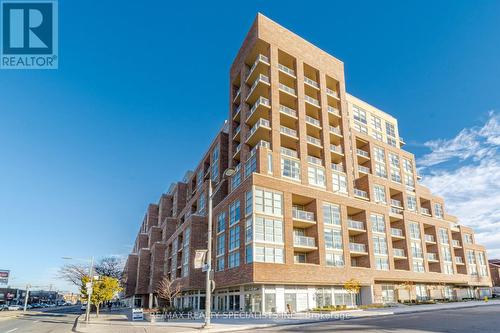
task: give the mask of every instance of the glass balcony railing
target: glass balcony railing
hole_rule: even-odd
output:
[[[452,245],[455,247],[459,247],[461,246],[459,241],[457,240],[452,240]]]
[[[435,242],[435,237],[433,235],[425,234],[424,237],[425,241],[428,242]]]
[[[338,135],[341,135],[341,132],[340,127],[329,126],[329,131],[332,133],[334,133]]]
[[[235,128],[234,132],[234,136],[238,135],[241,129],[241,126],[239,125]]]
[[[326,93],[331,96],[338,98],[338,93],[335,91],[331,89],[327,88],[326,89]]]
[[[269,142],[264,140],[260,140],[257,144],[257,145],[252,148],[250,152],[250,155],[253,156],[257,151],[260,147],[270,149],[270,144]]]
[[[308,135],[306,139],[307,139],[307,142],[318,146],[321,146],[321,140],[319,139]]]
[[[269,84],[270,82],[269,77],[263,74],[259,74],[259,75],[256,79],[252,85],[252,86],[248,95],[248,96],[252,95],[253,92],[257,86],[260,82],[264,82]]]
[[[320,107],[320,103],[319,100],[316,99],[307,95],[304,95],[304,100],[315,106]]]
[[[354,191],[354,195],[360,197],[367,199],[368,199],[368,193],[365,191],[358,189],[355,188]]]
[[[358,148],[357,150],[356,148],[357,155],[364,156],[362,157],[367,157],[367,158],[369,157],[369,153],[368,152]]]
[[[238,152],[240,152],[242,145],[241,143],[237,145],[235,150],[235,154],[234,152],[235,156]]]
[[[242,87],[238,88],[234,96],[233,101],[234,101],[240,96],[241,92],[241,88]]]
[[[351,252],[358,252],[365,253],[366,251],[366,246],[365,244],[357,243],[351,243],[353,242],[349,243],[349,248]]]
[[[462,257],[457,257],[459,256],[455,257],[455,260],[457,264],[464,264],[464,261]]]
[[[406,257],[404,249],[402,249],[394,248],[393,251],[393,255],[396,257]]]
[[[433,261],[437,261],[438,259],[437,254],[435,253],[427,253],[427,256],[428,260]]]
[[[298,154],[295,150],[284,147],[281,147],[280,151],[282,155],[284,155],[295,158],[298,158]]]
[[[310,116],[306,115],[305,119],[307,123],[311,124],[318,127],[321,127],[321,124],[319,120]]]
[[[291,116],[296,118],[297,116],[297,111],[293,109],[283,105],[280,105],[279,107],[279,111],[285,114],[287,114]]]
[[[322,159],[312,156],[307,156],[307,161],[310,163],[317,165],[322,165],[323,163]]]
[[[365,230],[363,222],[350,219],[348,219],[348,226],[349,228],[361,230]]]
[[[294,137],[297,137],[297,131],[295,130],[282,125],[280,127],[280,132],[287,135]]]
[[[293,208],[292,211],[292,216],[294,219],[298,219],[303,220],[314,222],[315,220],[314,213],[312,212],[305,211],[297,208]]]
[[[259,106],[263,105],[264,106],[270,107],[270,102],[267,98],[260,96],[262,97],[259,97],[250,110],[250,112],[248,118],[250,118]]]
[[[332,114],[337,116],[340,117],[340,111],[336,108],[329,105],[327,107],[327,111]]]
[[[241,105],[239,105],[234,112],[234,116],[232,117],[236,117],[241,111]]]
[[[280,64],[278,64],[278,69],[283,72],[292,76],[295,77],[295,71],[292,69],[284,65]]]
[[[304,77],[304,82],[318,89],[319,89],[319,83],[307,77]]]
[[[401,215],[403,214],[403,210],[399,208],[393,207],[391,207],[390,210],[391,213],[394,214]]]
[[[369,168],[364,166],[358,165],[358,168],[359,172],[366,173],[367,175],[370,171],[370,169]]]
[[[260,118],[258,122],[255,123],[255,124],[247,134],[246,139],[248,139],[261,127],[270,127],[270,124],[269,120],[261,118]]]
[[[342,146],[338,145],[339,146],[331,144],[333,145],[330,145],[330,150],[331,152],[335,152],[341,154],[343,154]]]
[[[248,75],[247,78],[251,76],[253,72],[259,63],[262,62],[268,64],[269,64],[269,59],[268,57],[261,54],[259,54],[256,59],[250,70]]]
[[[399,237],[403,237],[403,230],[398,228],[391,228],[391,235],[394,236]]]
[[[297,246],[311,247],[315,247],[315,240],[313,237],[309,237],[305,236],[294,235],[294,245]]]
[[[294,96],[296,96],[296,92],[295,89],[281,83],[279,83],[279,89]]]
[[[427,208],[422,207],[420,208],[421,214],[430,216],[431,214],[430,215],[430,210]]]
[[[391,199],[391,205],[398,208],[403,208],[401,201],[395,199]]]
[[[343,164],[339,163],[338,164],[334,163],[331,163],[331,168],[336,171],[344,172],[344,169]]]

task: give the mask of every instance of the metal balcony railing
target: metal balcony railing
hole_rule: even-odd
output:
[[[247,78],[250,77],[257,66],[260,62],[265,62],[263,63],[269,64],[269,59],[268,57],[261,54],[259,54],[256,59],[251,68],[247,77]]]
[[[391,205],[398,208],[403,208],[401,201],[395,199],[391,199]]]
[[[321,124],[319,120],[307,115],[306,115],[305,119],[307,123],[311,124],[318,127],[321,127]]]
[[[302,210],[295,208],[293,208],[292,211],[292,216],[294,219],[298,219],[303,220],[314,222],[315,221],[314,216],[314,214],[315,213]]]
[[[428,260],[435,261],[439,260],[438,259],[437,254],[435,253],[427,253],[427,256]]]
[[[396,257],[406,257],[404,249],[402,249],[394,248],[393,251],[393,255]]]
[[[281,83],[279,83],[279,89],[290,94],[295,96],[296,94],[295,89],[287,86]]]
[[[320,103],[319,100],[316,99],[307,95],[304,95],[304,100],[315,106],[320,107]]]
[[[267,98],[260,96],[254,104],[250,110],[249,116],[247,117],[251,117],[256,110],[260,105],[264,105],[265,106],[270,107],[270,102]]]
[[[431,213],[430,215],[430,210],[427,208],[421,207],[420,209],[421,213],[425,215],[429,215],[430,217]]]
[[[331,163],[331,167],[332,169],[337,171],[344,172],[344,169],[343,164],[339,163],[340,164]]]
[[[401,229],[395,228],[391,228],[391,235],[399,237],[403,237],[403,230]]]
[[[308,162],[314,164],[318,165],[322,165],[323,163],[322,159],[312,156],[307,156],[307,158]]]
[[[298,158],[298,154],[297,151],[284,147],[281,147],[280,151],[282,155],[284,155],[295,158]]]
[[[370,169],[369,168],[364,166],[358,165],[358,171],[361,172],[366,173],[366,174],[370,173]]]
[[[456,240],[452,240],[452,245],[455,247],[460,247],[461,245],[460,246],[460,241]]]
[[[336,108],[329,105],[328,104],[327,109],[328,112],[340,117],[340,111]]]
[[[338,98],[338,93],[335,91],[329,88],[326,88],[326,93],[331,96]]]
[[[308,135],[306,139],[307,139],[307,142],[315,145],[321,146],[321,140],[319,139]]]
[[[341,132],[340,127],[329,126],[329,129],[331,133],[334,133],[338,135],[341,135]]]
[[[278,69],[290,75],[295,77],[295,71],[292,69],[284,65],[280,64],[278,64]]]
[[[297,116],[297,111],[293,109],[283,105],[280,105],[279,110],[281,112],[289,115],[296,118]]]
[[[315,247],[315,240],[313,237],[309,237],[305,236],[294,235],[294,245],[296,246]]]
[[[252,85],[252,86],[248,95],[248,96],[252,95],[253,92],[257,86],[260,82],[264,82],[269,84],[270,82],[269,77],[263,74],[259,74],[259,75],[256,79]]]
[[[365,191],[358,189],[355,188],[354,190],[354,194],[357,196],[368,199],[368,193]]]
[[[425,241],[430,242],[435,242],[435,237],[433,235],[425,234],[424,237]]]
[[[351,252],[366,252],[366,246],[365,244],[355,243],[351,243],[353,242],[349,243],[349,248]]]
[[[342,147],[340,145],[338,146],[331,144],[330,147],[330,151],[335,152],[341,154],[343,153]]]
[[[280,127],[280,132],[284,134],[291,135],[289,136],[297,137],[297,131],[295,130],[282,125]]]
[[[356,148],[357,155],[363,156],[365,157],[369,157],[369,153],[365,151],[358,148],[357,150]]]
[[[314,87],[319,89],[319,83],[307,77],[304,77],[304,82]]]
[[[365,230],[363,222],[350,219],[348,219],[348,227],[351,228],[361,230]]]

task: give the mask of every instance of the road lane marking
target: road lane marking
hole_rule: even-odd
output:
[[[15,329],[12,329],[6,332],[6,333],[10,333],[14,332],[18,330],[18,328],[13,328]]]

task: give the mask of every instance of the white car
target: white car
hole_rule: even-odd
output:
[[[83,311],[86,311],[86,304],[82,304],[80,309]]]
[[[9,305],[8,308],[8,310],[13,311],[15,311],[23,309],[23,306],[19,305]]]

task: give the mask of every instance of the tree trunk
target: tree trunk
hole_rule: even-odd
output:
[[[96,316],[98,319],[99,315],[99,304],[96,304]]]

